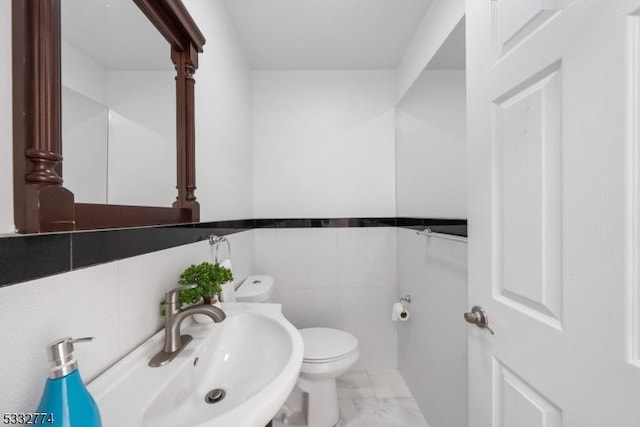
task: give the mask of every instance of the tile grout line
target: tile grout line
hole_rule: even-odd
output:
[[[369,383],[373,397],[377,400],[377,395],[372,379],[371,381],[370,369],[366,369],[365,371],[367,376],[367,379]]]

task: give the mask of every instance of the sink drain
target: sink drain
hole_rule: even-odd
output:
[[[213,404],[219,402],[225,398],[226,394],[225,390],[220,388],[216,388],[208,392],[205,397],[205,402],[209,404]]]

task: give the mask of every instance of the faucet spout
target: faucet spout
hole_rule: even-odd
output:
[[[181,323],[189,316],[193,314],[201,314],[206,315],[212,319],[215,323],[220,323],[226,318],[226,314],[219,308],[211,305],[205,305],[201,304],[188,307],[171,314],[168,309],[165,321],[165,340],[163,348],[163,352],[168,353],[173,353],[181,350],[184,346],[181,342],[181,337],[180,333]]]
[[[174,359],[186,346],[193,338],[189,335],[181,335],[179,330],[184,319],[193,314],[202,314],[208,316],[216,323],[222,322],[226,317],[224,311],[217,307],[210,305],[196,305],[188,307],[182,310],[179,309],[179,292],[189,288],[183,287],[168,292],[165,297],[166,308],[165,325],[164,329],[165,333],[163,349],[150,360],[149,367],[157,367],[165,365]]]
[[[212,319],[215,323],[219,323],[226,319],[226,315],[224,311],[218,307],[212,305],[206,304],[201,304],[188,307],[183,310],[179,311],[176,317],[181,317],[180,322],[189,315],[194,314],[201,314],[206,315]]]

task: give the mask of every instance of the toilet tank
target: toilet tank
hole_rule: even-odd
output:
[[[273,289],[273,284],[274,280],[273,277],[264,275],[255,275],[251,276],[248,276],[235,292],[236,302],[270,302]]]

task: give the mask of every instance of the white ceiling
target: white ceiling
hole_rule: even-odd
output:
[[[465,27],[465,19],[463,18],[456,26],[425,68],[435,70],[466,70],[466,47],[465,38],[466,34]]]
[[[149,71],[174,70],[170,57],[170,45],[131,0],[63,0],[61,3],[62,39],[89,56],[109,71]]]
[[[417,28],[432,0],[224,0],[227,9],[241,42],[245,46],[252,69],[391,69],[398,65],[403,52]]]
[[[403,52],[433,0],[223,0],[253,69],[391,69],[397,66]],[[89,55],[107,70],[173,70],[170,55],[169,45],[138,9],[131,0],[63,0],[62,5],[63,40]],[[429,69],[464,69],[464,20],[450,36],[428,66]]]

